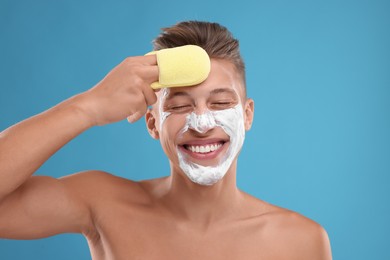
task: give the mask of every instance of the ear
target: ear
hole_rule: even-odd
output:
[[[156,118],[155,113],[151,110],[153,109],[148,109],[145,115],[145,118],[146,124],[148,131],[152,138],[157,139],[159,139],[159,133],[156,126]]]
[[[253,100],[248,98],[245,103],[244,112],[244,116],[245,116],[244,120],[245,128],[246,131],[250,130],[250,128],[251,128],[254,116],[254,102]]]

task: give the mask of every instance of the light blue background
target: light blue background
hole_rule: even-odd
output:
[[[141,55],[151,50],[151,40],[159,33],[159,29],[183,20],[193,19],[215,21],[227,26],[240,41],[242,54],[246,62],[248,93],[256,102],[255,122],[247,137],[239,162],[238,183],[241,189],[271,203],[294,210],[320,223],[328,231],[331,241],[334,259],[390,259],[390,188],[390,104],[390,2],[375,0],[289,1],[178,1],[34,1],[0,0],[0,130],[4,129],[15,123],[49,108],[63,100],[93,86],[112,68],[127,56]],[[38,173],[57,177],[88,169],[100,169],[135,180],[168,175],[169,167],[158,142],[148,136],[142,120],[133,125],[123,122],[91,129],[75,139],[56,154],[40,169]],[[90,259],[89,250],[83,236],[70,234],[34,241],[0,240],[0,259]]]

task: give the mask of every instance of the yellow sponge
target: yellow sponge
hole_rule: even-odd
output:
[[[154,89],[166,87],[182,87],[195,85],[201,83],[208,77],[210,70],[210,59],[205,50],[198,46],[194,45],[187,45],[178,47],[163,49],[158,51],[154,51],[146,54],[147,55],[156,54],[157,58],[157,62],[159,69],[159,81],[152,83],[151,87]]]

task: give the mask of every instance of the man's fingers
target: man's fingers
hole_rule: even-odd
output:
[[[147,106],[153,105],[157,100],[157,95],[156,95],[154,90],[148,85],[144,87],[143,92]]]
[[[142,116],[139,112],[137,112],[132,115],[128,117],[127,116],[127,120],[129,123],[133,123],[139,120]]]
[[[153,65],[155,66],[145,66],[143,71],[143,75],[142,76],[145,80],[146,81],[151,83],[159,81],[159,69],[157,65]]]
[[[144,64],[153,65],[157,65],[157,56],[155,54],[151,54],[151,55],[140,56],[142,57],[142,61]]]
[[[133,123],[137,121],[144,116],[147,110],[147,109],[146,105],[142,110],[137,111],[131,115],[127,117],[127,119],[129,123]]]
[[[150,84],[159,80],[159,68],[157,62],[157,57],[154,53],[150,55],[143,56],[139,57],[143,60],[141,62],[145,65],[143,73],[143,77],[146,81],[150,82]]]

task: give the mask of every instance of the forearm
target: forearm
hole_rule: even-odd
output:
[[[92,126],[93,124],[83,109],[82,94],[69,99],[46,111],[23,121],[7,129],[0,133],[0,199],[15,190],[22,184],[47,160],[58,150],[68,142],[84,131]]]

